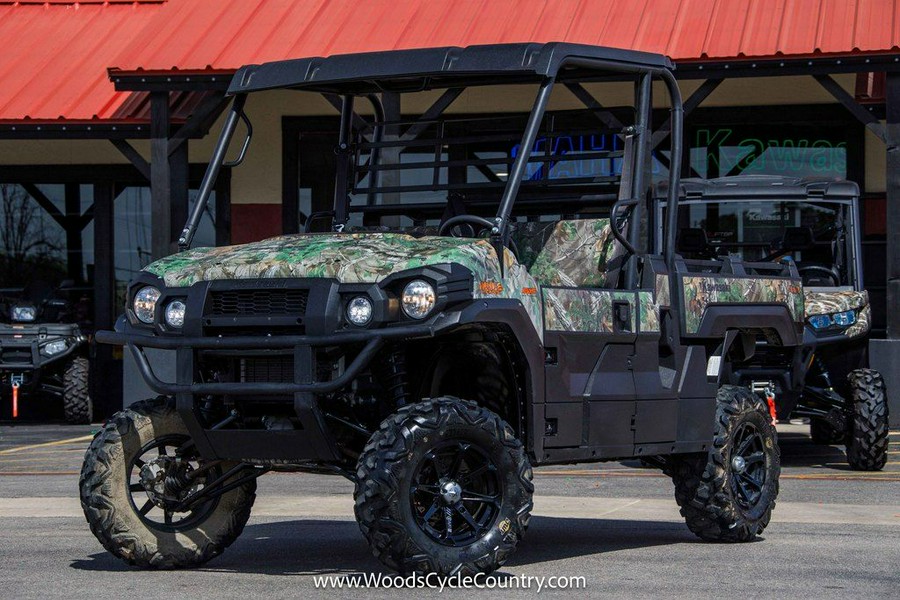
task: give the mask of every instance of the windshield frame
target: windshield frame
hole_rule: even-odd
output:
[[[843,226],[844,252],[846,257],[844,269],[848,282],[836,287],[850,287],[857,292],[863,290],[863,274],[860,231],[860,219],[858,198],[832,198],[817,196],[798,196],[785,194],[782,198],[776,195],[763,198],[756,196],[739,197],[739,190],[735,190],[736,195],[725,197],[699,198],[681,198],[678,205],[679,211],[693,205],[726,204],[753,204],[777,202],[815,204],[834,204],[844,211]],[[654,210],[654,222],[659,223],[666,213],[666,201],[656,198]],[[662,243],[662,233],[657,227],[654,242],[656,248],[660,248]],[[841,232],[835,232],[839,236]]]

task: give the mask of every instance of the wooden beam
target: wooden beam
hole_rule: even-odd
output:
[[[64,196],[66,215],[66,223],[65,227],[66,235],[67,273],[68,277],[76,282],[80,282],[84,279],[83,268],[82,229],[80,225],[81,217],[81,201],[80,184],[72,182],[64,185]]]
[[[174,251],[172,234],[173,224],[172,216],[171,175],[168,157],[168,145],[170,121],[169,92],[157,91],[151,93],[151,230],[151,255],[154,260],[169,255]]]
[[[205,133],[222,112],[228,104],[230,98],[225,97],[223,93],[213,92],[204,98],[186,121],[169,140],[169,155],[173,154],[185,142],[192,137]]]
[[[111,139],[110,141],[147,180],[150,181],[151,175],[151,168],[149,163],[141,156],[139,152],[124,139]]]
[[[723,79],[708,79],[683,102],[684,116],[686,118],[694,110],[722,83]],[[651,141],[651,148],[655,149],[668,137],[671,129],[671,116],[652,134]]]
[[[20,184],[27,193],[48,213],[50,217],[54,219],[61,227],[66,228],[67,222],[66,217],[40,189],[34,183],[22,183]]]
[[[886,115],[886,123],[884,130],[886,145],[886,179],[887,289],[887,338],[895,340],[900,339],[900,314],[895,308],[900,305],[900,73],[889,72],[886,76],[886,95],[885,99]]]
[[[594,115],[605,125],[611,129],[623,129],[625,126],[615,115],[594,98],[592,94],[580,84],[575,82],[569,82],[564,85],[584,106],[592,111]]]
[[[857,119],[862,123],[880,139],[887,144],[887,137],[884,128],[878,119],[859,103],[828,74],[818,74],[813,76],[817,82],[824,88]]]

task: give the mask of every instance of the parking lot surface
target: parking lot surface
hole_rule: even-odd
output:
[[[848,470],[840,448],[812,446],[803,426],[780,426],[783,465],[781,491],[772,522],[760,541],[739,545],[701,543],[686,529],[674,502],[671,482],[654,470],[614,463],[536,469],[535,514],[527,536],[500,575],[584,576],[586,588],[577,594],[593,597],[797,597],[900,597],[900,432],[891,433],[890,462],[883,472],[863,473]],[[202,568],[188,571],[142,571],[130,568],[105,552],[87,528],[77,498],[77,481],[84,450],[98,426],[0,425],[0,596],[7,598],[119,598],[129,595],[145,598],[220,598],[325,596],[381,598],[420,597],[423,589],[317,590],[316,576],[361,573],[387,573],[369,551],[352,517],[352,484],[342,478],[305,474],[280,474],[261,477],[254,513],[242,536],[225,553]],[[441,596],[456,597],[473,594],[510,598],[536,593],[532,590],[445,590]],[[543,590],[557,596],[572,592]]]

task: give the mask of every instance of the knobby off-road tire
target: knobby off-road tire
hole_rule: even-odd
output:
[[[90,424],[93,417],[93,405],[88,391],[89,377],[89,362],[87,358],[77,357],[68,362],[64,372],[63,383],[64,390],[63,399],[65,421],[71,424]]]
[[[819,419],[811,419],[810,424],[810,433],[813,443],[817,445],[829,445],[844,444],[847,438],[846,434],[835,429],[826,421]]]
[[[675,498],[690,530],[700,538],[709,541],[742,542],[753,540],[768,525],[779,489],[780,458],[776,432],[767,408],[761,399],[746,388],[727,385],[718,390],[714,442],[707,453],[669,457],[666,470],[675,483]],[[758,497],[750,501],[740,491],[755,487],[749,480],[758,481]],[[754,439],[747,448],[742,446],[749,438]],[[740,473],[746,473],[749,479]]]
[[[108,551],[131,565],[149,568],[177,568],[198,566],[217,556],[239,536],[248,520],[255,497],[256,481],[252,480],[221,496],[198,522],[192,522],[189,527],[166,530],[142,520],[129,496],[128,465],[148,445],[159,439],[187,439],[187,431],[171,402],[163,397],[136,403],[113,416],[93,440],[86,454],[80,478],[80,497],[83,510],[92,532]],[[222,467],[223,472],[235,465],[225,463]]]
[[[886,389],[882,375],[877,371],[870,369],[857,369],[848,374],[849,399],[853,404],[852,430],[847,445],[847,456],[849,465],[855,470],[870,471],[881,470],[885,465],[887,460],[889,424]]]
[[[355,495],[355,513],[362,532],[376,557],[388,567],[402,573],[471,574],[488,573],[500,567],[514,551],[527,526],[532,506],[532,470],[521,443],[510,426],[494,413],[472,402],[450,397],[440,397],[404,407],[385,420],[370,439],[359,459]],[[459,480],[462,502],[451,504],[452,495],[430,494],[435,489],[446,490]],[[492,496],[494,504],[466,501],[467,497],[475,497],[474,489],[480,489],[483,498]],[[438,530],[460,536],[456,541],[438,541]],[[442,518],[446,511],[450,514],[450,527]],[[428,486],[429,476],[442,483]]]

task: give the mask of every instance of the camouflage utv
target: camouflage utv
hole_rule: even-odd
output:
[[[760,393],[773,395],[779,419],[808,418],[813,441],[818,444],[844,444],[849,465],[856,470],[879,470],[886,465],[888,444],[888,405],[884,381],[879,371],[868,368],[867,348],[872,316],[868,294],[863,287],[858,189],[855,182],[768,176],[740,176],[713,180],[683,179],[679,216],[678,250],[681,256],[712,261],[751,260],[795,265],[804,285],[805,319],[804,350],[791,365],[783,363],[780,351],[770,357],[767,339],[757,340],[755,356],[736,373],[737,380]],[[667,188],[659,189],[657,218],[661,218]]]
[[[532,466],[641,457],[670,474],[687,526],[704,540],[750,541],[768,525],[778,491],[779,453],[772,417],[764,402],[736,379],[762,335],[785,365],[797,359],[805,320],[801,281],[794,264],[685,261],[675,254],[676,210],[666,224],[663,251],[650,253],[640,233],[650,210],[651,82],[661,81],[671,100],[670,161],[681,163],[682,105],[669,60],[662,56],[597,47],[551,43],[427,49],[305,59],[242,67],[230,83],[233,101],[194,209],[180,240],[184,251],[149,265],[128,287],[126,312],[114,331],[97,334],[100,342],[126,345],[157,398],[134,403],[110,420],[89,447],[80,481],[82,505],[93,532],[110,552],[131,564],[147,567],[193,567],[219,554],[239,535],[250,514],[258,476],[274,470],[341,474],[355,483],[355,516],[376,557],[393,570],[444,574],[489,572],[502,566],[524,536],[532,509]],[[335,149],[334,206],[305,216],[306,232],[233,247],[187,249],[250,93],[284,88],[327,95],[342,107]],[[497,85],[535,95],[530,114],[450,115],[446,109],[475,86],[482,99]],[[607,110],[594,98],[595,89],[634,84],[634,106]],[[149,347],[177,353],[177,380],[164,382],[144,353]],[[404,107],[432,105],[416,117],[384,117],[381,97],[397,93]],[[553,91],[585,104],[582,110],[549,110]],[[671,190],[680,189],[677,170],[668,175]]]

